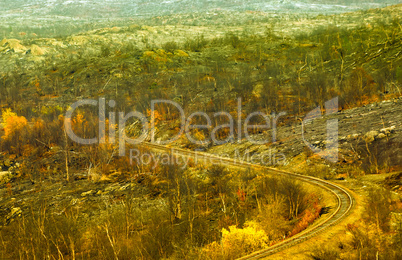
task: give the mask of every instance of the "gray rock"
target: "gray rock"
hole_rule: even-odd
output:
[[[391,133],[394,133],[396,128],[395,126],[391,126],[391,127],[381,129],[380,132],[385,134],[387,135]]]

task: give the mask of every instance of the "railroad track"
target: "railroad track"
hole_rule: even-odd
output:
[[[344,188],[336,184],[317,178],[302,175],[284,171],[260,165],[246,162],[240,162],[230,158],[225,158],[201,152],[196,152],[178,148],[171,148],[156,144],[150,143],[144,143],[143,145],[153,149],[167,151],[174,155],[186,156],[194,158],[198,160],[207,160],[211,162],[215,162],[243,168],[259,168],[274,173],[289,177],[318,186],[330,192],[337,199],[337,205],[335,209],[328,218],[297,234],[285,240],[266,249],[261,250],[240,258],[241,260],[250,259],[258,259],[269,256],[313,237],[335,225],[341,220],[346,217],[351,210],[354,204],[353,196]]]

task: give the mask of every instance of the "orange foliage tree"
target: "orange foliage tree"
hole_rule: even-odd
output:
[[[4,129],[4,136],[2,137],[4,146],[2,147],[6,150],[20,154],[24,145],[25,145],[28,140],[27,136],[29,132],[28,129],[28,123],[26,118],[22,116],[19,116],[15,113],[10,110],[12,109],[7,109],[2,112],[2,118]]]

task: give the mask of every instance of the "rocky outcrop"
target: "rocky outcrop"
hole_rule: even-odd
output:
[[[374,141],[378,135],[379,133],[378,131],[372,130],[374,131],[370,131],[365,134],[365,141],[369,143]]]
[[[35,56],[41,56],[45,54],[46,52],[44,49],[35,44],[33,44],[29,47],[24,46],[19,40],[15,39],[3,39],[0,43],[0,53],[9,53],[7,52],[22,54],[31,54]]]
[[[388,128],[384,128],[379,131],[373,130],[366,133],[364,137],[365,141],[369,143],[373,142],[373,141],[385,138],[391,134],[395,132],[396,127],[394,126],[392,126]]]
[[[26,47],[22,45],[20,41],[16,39],[3,39],[0,43],[0,53],[12,52],[17,53],[24,53],[28,50],[27,49]]]
[[[386,135],[387,135],[391,134],[395,132],[396,128],[395,126],[392,126],[388,128],[384,128],[380,130],[380,132]]]
[[[45,51],[37,45],[33,44],[30,49],[30,54],[37,56],[40,56],[45,54]]]

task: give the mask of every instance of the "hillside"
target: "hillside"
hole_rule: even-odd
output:
[[[9,33],[19,34],[19,32],[34,33],[43,37],[50,37],[65,36],[91,29],[106,27],[121,26],[131,21],[170,15],[198,15],[207,16],[211,19],[223,12],[233,12],[232,18],[236,17],[235,13],[254,12],[268,14],[309,14],[313,15],[350,12],[372,8],[380,8],[387,5],[398,4],[397,0],[383,1],[385,0],[366,1],[362,2],[356,1],[323,0],[319,1],[304,0],[294,1],[282,0],[266,1],[254,0],[242,1],[202,0],[194,1],[184,0],[162,1],[149,1],[137,0],[133,1],[121,0],[116,1],[112,0],[101,1],[97,0],[82,1],[78,0],[64,1],[60,0],[42,1],[35,0],[23,1],[7,1],[0,2],[0,35],[7,38]]]
[[[121,259],[233,259],[273,245],[310,227],[332,212],[335,200],[319,187],[265,172],[225,165],[214,165],[170,154],[156,153],[140,144],[129,144],[127,138],[144,137],[144,141],[161,143],[178,134],[184,125],[209,125],[203,128],[193,128],[167,146],[199,151],[228,157],[244,156],[279,155],[283,160],[269,162],[270,166],[339,183],[358,193],[360,218],[344,227],[345,238],[322,249],[305,250],[305,258],[320,259],[371,259],[377,255],[381,258],[396,259],[401,255],[401,177],[402,5],[365,10],[372,4],[348,4],[344,1],[271,1],[269,5],[260,1],[166,1],[162,2],[118,1],[15,1],[0,4],[1,29],[0,54],[0,105],[1,111],[0,152],[0,258]],[[332,144],[336,139],[338,160],[332,161],[321,158],[317,152]],[[72,138],[70,129],[83,139],[98,138],[95,144],[85,145]],[[323,117],[309,122],[302,121],[312,110]],[[337,123],[336,137],[327,139],[327,135],[335,119]],[[74,102],[88,99],[96,101],[74,109]],[[152,114],[151,101],[162,99],[174,102],[157,104]],[[273,141],[257,145],[249,140],[268,140]],[[327,102],[335,98],[339,102],[333,107]],[[134,110],[139,118],[126,118]],[[188,121],[183,123],[178,106]],[[270,127],[262,127],[269,118]],[[30,10],[22,19],[24,9]],[[151,125],[152,132],[144,131]]]

